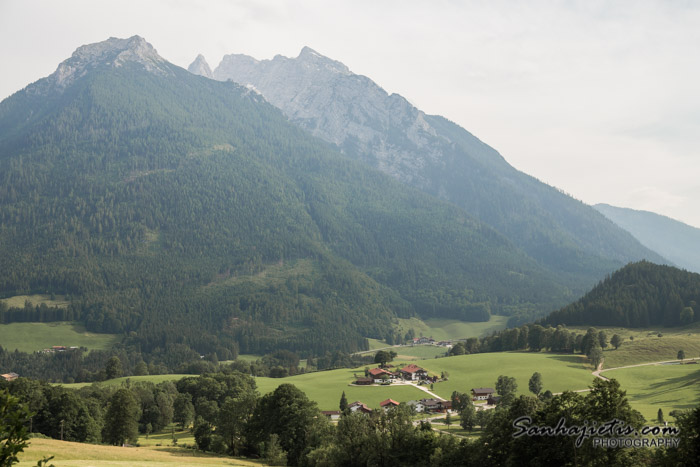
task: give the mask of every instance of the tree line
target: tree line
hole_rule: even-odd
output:
[[[57,439],[117,445],[136,443],[139,437],[158,431],[173,422],[193,431],[197,449],[222,454],[260,458],[273,465],[325,466],[330,465],[358,465],[505,466],[546,464],[588,466],[604,464],[612,466],[643,465],[658,466],[691,465],[698,452],[697,438],[700,434],[700,408],[674,413],[680,443],[677,447],[627,449],[596,447],[591,437],[584,437],[577,443],[578,434],[569,432],[560,436],[539,436],[534,432],[521,436],[527,427],[556,426],[564,421],[566,427],[600,425],[615,420],[638,431],[645,423],[644,418],[632,408],[616,380],[595,380],[587,394],[568,392],[547,397],[514,395],[514,388],[507,377],[499,378],[499,390],[505,396],[493,411],[484,411],[472,424],[482,429],[478,440],[436,434],[429,422],[415,423],[411,407],[404,404],[387,410],[375,410],[370,414],[352,413],[346,409],[336,426],[330,423],[304,393],[291,384],[283,384],[262,397],[257,391],[252,377],[232,371],[181,379],[175,383],[126,383],[119,387],[93,386],[71,390],[24,378],[0,383],[0,402],[19,417],[4,417],[0,423],[9,424],[22,435],[30,431]],[[468,396],[457,393],[453,397],[457,402]],[[617,437],[614,433],[603,433],[598,437]],[[4,434],[12,431],[2,426]]]

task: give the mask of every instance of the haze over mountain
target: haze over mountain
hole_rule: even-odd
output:
[[[661,255],[680,267],[700,274],[700,229],[688,225],[668,217],[651,212],[611,206],[606,204],[596,204],[595,208],[619,226],[629,232],[645,246]]]
[[[380,170],[405,183],[453,203],[494,228],[546,268],[561,278],[576,293],[582,293],[603,276],[629,262],[645,258],[657,262],[665,261],[659,255],[644,247],[627,232],[618,227],[592,208],[515,169],[496,151],[459,126],[442,117],[427,115],[396,94],[389,94],[368,78],[354,74],[344,65],[305,47],[297,58],[276,57],[260,61],[245,55],[226,55],[213,73],[215,80],[230,80],[251,87],[280,109],[294,122],[312,134],[338,146],[343,153]]]
[[[346,158],[330,145],[301,130],[255,92],[236,84],[201,78],[164,60],[146,40],[136,36],[82,46],[49,77],[37,81],[0,103],[0,293],[5,296],[35,293],[69,294],[72,304],[66,314],[85,323],[89,330],[124,334],[126,344],[171,360],[215,351],[224,359],[236,352],[263,353],[284,347],[311,356],[334,350],[365,349],[367,336],[381,338],[393,332],[391,320],[397,316],[437,316],[486,321],[492,312],[508,315],[548,311],[569,302],[573,296],[562,279],[539,265],[503,236],[455,206],[400,183],[381,172]],[[4,315],[24,320],[43,319],[32,310],[17,309]]]

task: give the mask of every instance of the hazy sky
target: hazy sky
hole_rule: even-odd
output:
[[[569,1],[391,1],[387,0],[317,1],[230,0],[60,1],[0,0],[0,99],[49,74],[80,45],[114,37],[144,36],[166,60],[185,67],[201,52],[213,69],[226,53],[244,53],[263,60],[278,54],[296,57],[304,44],[347,65],[353,72],[370,77],[390,93],[399,93],[427,113],[439,114],[453,120],[501,152],[512,165],[590,204],[601,202],[657,212],[700,228],[700,55],[700,2],[667,0]]]

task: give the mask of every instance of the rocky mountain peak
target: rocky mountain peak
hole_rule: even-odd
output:
[[[155,48],[142,37],[136,35],[126,39],[122,39],[113,37],[101,42],[80,46],[70,58],[62,62],[54,73],[49,76],[49,81],[60,88],[64,88],[77,79],[83,76],[90,70],[102,66],[119,67],[128,62],[138,63],[144,67],[147,71],[158,74],[170,74],[171,72],[167,65],[167,61],[159,56]]]
[[[188,70],[191,73],[202,76],[212,79],[213,77],[212,71],[206,60],[203,55],[199,54],[193,62],[189,65]]]
[[[311,65],[319,67],[323,67],[329,71],[340,73],[346,75],[350,75],[351,73],[347,66],[340,62],[336,61],[324,56],[307,46],[304,46],[297,58],[298,62],[304,65]]]

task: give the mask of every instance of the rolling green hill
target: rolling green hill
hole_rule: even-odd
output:
[[[696,311],[700,302],[700,275],[668,266],[657,265],[649,262],[640,262],[628,265],[602,281],[587,294],[575,302],[551,314],[543,321],[547,324],[618,326],[627,327],[672,326],[689,325],[700,321],[700,313]]]

